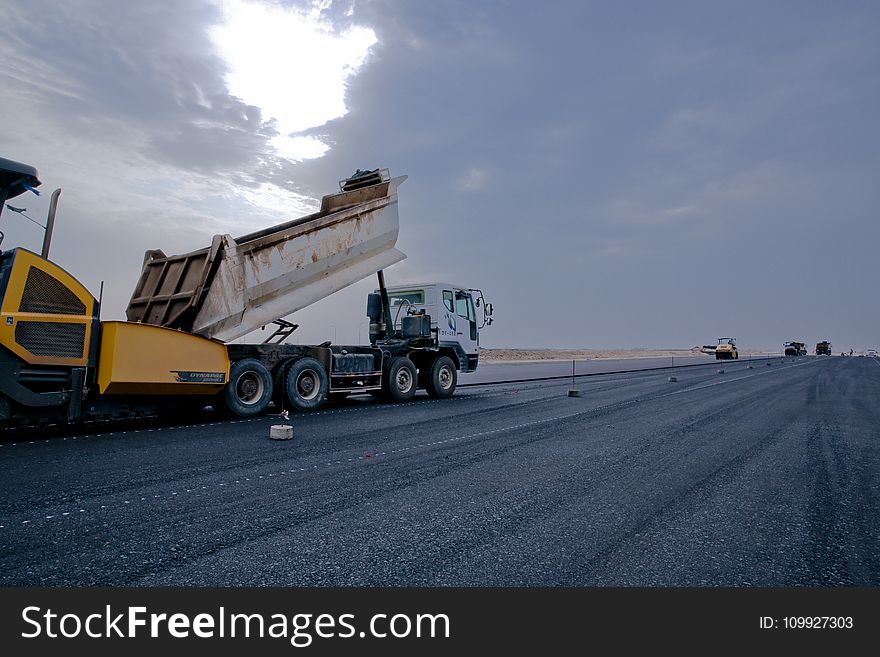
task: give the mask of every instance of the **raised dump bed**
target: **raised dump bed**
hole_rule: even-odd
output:
[[[397,188],[408,176],[391,178],[387,169],[359,173],[340,183],[341,192],[323,197],[319,212],[235,239],[228,235],[215,235],[210,247],[182,255],[167,256],[160,250],[146,251],[142,272],[126,312],[128,320],[183,330],[227,342],[293,313],[405,258],[395,247],[399,230]]]

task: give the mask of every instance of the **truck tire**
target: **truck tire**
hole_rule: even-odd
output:
[[[293,362],[288,372],[285,389],[287,400],[294,409],[301,411],[309,411],[317,409],[323,402],[327,394],[329,383],[327,374],[320,362],[311,357],[303,357]]]
[[[243,417],[251,417],[259,415],[264,412],[272,398],[273,388],[272,378],[267,368],[259,361],[255,359],[244,359],[234,363],[230,369],[230,378],[223,392],[223,400],[227,409],[236,416]]]
[[[393,357],[383,372],[383,389],[391,400],[400,403],[410,401],[415,394],[417,387],[417,370],[412,361],[406,357]]]
[[[425,381],[425,388],[430,397],[440,399],[452,397],[457,384],[457,370],[453,361],[448,356],[440,356],[432,362]]]

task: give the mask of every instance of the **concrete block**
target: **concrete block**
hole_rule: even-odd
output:
[[[273,440],[289,440],[293,438],[293,425],[272,425],[270,429],[270,438]]]

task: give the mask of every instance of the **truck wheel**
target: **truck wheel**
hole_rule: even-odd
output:
[[[430,396],[434,398],[448,398],[452,396],[455,390],[457,383],[457,371],[454,363],[448,356],[441,356],[432,362],[425,384],[425,388]]]
[[[399,403],[410,401],[415,394],[417,387],[417,370],[412,361],[406,357],[395,357],[390,360],[386,369],[383,373],[383,388],[391,399]]]
[[[223,396],[226,408],[238,417],[252,417],[260,414],[265,410],[272,398],[273,387],[272,378],[268,370],[260,361],[253,359],[246,359],[236,362],[231,366],[229,381],[224,389]]]
[[[328,389],[328,378],[324,367],[316,359],[309,357],[304,357],[295,361],[291,366],[288,373],[286,383],[286,391],[287,399],[296,410],[303,411],[308,411],[317,409],[325,399]]]

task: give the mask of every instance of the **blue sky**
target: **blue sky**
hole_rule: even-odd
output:
[[[487,347],[689,347],[734,334],[743,348],[775,348],[787,340],[829,340],[839,349],[880,347],[879,177],[880,167],[880,5],[872,2],[430,2],[223,3],[210,1],[130,3],[89,1],[32,3],[14,0],[0,32],[5,133],[1,156],[38,167],[46,194],[14,201],[42,220],[51,188],[63,187],[52,256],[96,292],[105,280],[105,317],[122,317],[147,248],[179,253],[205,246],[215,232],[242,234],[305,212],[356,168],[387,167],[410,178],[400,189],[400,249],[410,257],[387,272],[389,283],[438,278],[481,288],[496,307],[496,322],[482,337]],[[299,340],[357,341],[370,279],[297,314]],[[5,248],[20,245],[39,250],[39,228],[6,211],[0,221]],[[254,52],[258,43],[267,70],[247,69],[243,53]],[[280,144],[295,129],[290,145],[312,145],[299,154]]]

